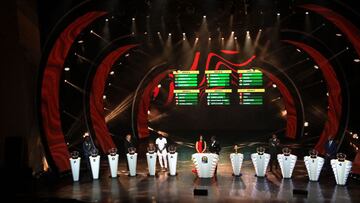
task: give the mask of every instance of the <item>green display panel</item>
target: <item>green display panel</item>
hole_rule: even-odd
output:
[[[207,86],[210,87],[229,87],[230,85],[230,78],[231,70],[207,70],[205,71],[207,82]]]
[[[199,90],[195,90],[189,89],[187,90],[184,89],[180,90],[174,90],[175,98],[176,105],[182,106],[189,105],[196,105],[198,104]]]
[[[196,88],[198,85],[198,77],[199,71],[175,71],[173,72],[175,79],[175,88]]]
[[[207,105],[211,106],[214,105],[230,105],[230,98],[232,91],[231,89],[208,89],[205,91],[207,94]]]
[[[265,90],[266,89],[238,89],[239,97],[239,104],[242,105],[262,105],[263,103],[263,98]]]
[[[238,70],[239,76],[239,86],[241,87],[245,87],[249,86],[250,87],[259,86],[263,86],[263,75],[261,71],[257,70]]]

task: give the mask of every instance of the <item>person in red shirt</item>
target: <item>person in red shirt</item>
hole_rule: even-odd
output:
[[[200,134],[199,139],[200,140],[196,141],[195,148],[197,153],[204,153],[206,150],[206,143],[203,139],[203,136],[201,135]]]

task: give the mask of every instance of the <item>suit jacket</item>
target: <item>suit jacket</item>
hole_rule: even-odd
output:
[[[210,144],[209,149],[210,153],[214,153],[219,155],[219,153],[221,149],[220,145],[218,141],[215,141],[215,143],[211,143],[211,146]]]
[[[337,143],[333,140],[331,144],[330,143],[328,140],[325,144],[325,150],[326,154],[329,154],[331,158],[335,158],[336,154],[337,147]]]

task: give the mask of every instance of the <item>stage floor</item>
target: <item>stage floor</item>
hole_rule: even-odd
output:
[[[51,185],[40,185],[36,192],[36,196],[43,198],[51,198],[74,199],[86,202],[181,202],[187,201],[192,202],[226,202],[239,201],[294,202],[360,202],[360,184],[354,180],[349,179],[347,186],[337,186],[332,174],[322,174],[319,182],[309,182],[307,178],[303,161],[299,160],[295,169],[292,179],[282,179],[279,169],[273,173],[269,172],[266,178],[258,178],[254,176],[255,171],[249,159],[243,163],[242,174],[241,178],[232,176],[231,162],[222,155],[216,178],[208,179],[199,179],[191,172],[192,164],[190,160],[178,162],[178,175],[173,177],[164,172],[158,172],[156,177],[151,177],[147,176],[146,160],[138,160],[138,175],[135,177],[128,177],[125,171],[120,171],[126,168],[124,161],[120,162],[119,167],[119,178],[110,178],[108,168],[105,160],[102,165],[99,180],[92,180],[89,173],[82,171],[80,182],[72,182],[71,176],[63,178],[59,183]],[[204,189],[208,190],[208,196],[198,196],[193,194],[193,189]],[[306,190],[308,192],[307,196],[303,194]]]

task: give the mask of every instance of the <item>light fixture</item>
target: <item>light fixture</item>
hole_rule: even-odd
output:
[[[309,125],[309,123],[308,122],[304,122],[304,127],[308,127]]]
[[[132,21],[135,21],[135,18],[132,18]]]
[[[237,40],[237,37],[235,35],[234,39]]]
[[[93,30],[90,30],[90,33],[93,33]]]
[[[79,45],[80,44],[84,43],[84,41],[82,40],[78,40]]]
[[[111,70],[110,75],[114,75],[114,73],[116,72],[112,71]]]
[[[211,38],[211,37],[209,37],[208,39],[210,42]]]
[[[320,68],[316,65],[314,65],[315,70],[316,69],[318,69]]]
[[[204,15],[203,18],[206,19],[206,15]]]
[[[107,18],[106,17],[105,22],[108,22],[110,20]]]
[[[305,12],[306,15],[310,14],[308,13],[310,12]]]
[[[359,63],[360,61],[360,59],[357,58],[353,60],[354,62]]]
[[[232,31],[231,34],[234,34],[234,31]]]
[[[128,53],[124,56],[127,57],[131,54]]]
[[[224,37],[222,37],[221,40],[224,40]]]
[[[171,36],[173,34],[169,33],[168,36]]]
[[[327,91],[326,96],[329,96],[329,92],[328,93]]]
[[[277,16],[280,16],[280,13],[277,13]]]
[[[106,95],[103,95],[103,99],[106,99]]]
[[[273,88],[276,88],[277,86],[274,82],[272,85]]]
[[[301,52],[301,50],[299,49],[295,49],[298,51],[296,52]]]
[[[342,35],[341,33],[336,33],[335,35],[339,37],[343,36]]]
[[[70,71],[70,68],[69,67],[65,67],[64,70],[66,71]]]
[[[156,87],[161,88],[161,84],[157,84],[159,85]]]
[[[262,32],[262,29],[259,29],[259,32]]]

